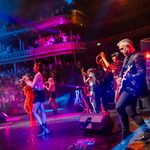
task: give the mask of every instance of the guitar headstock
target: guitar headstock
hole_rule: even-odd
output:
[[[129,72],[131,70],[132,66],[131,64],[129,67],[128,65],[127,72]]]

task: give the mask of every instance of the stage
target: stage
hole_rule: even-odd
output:
[[[38,130],[38,125],[30,126],[28,117],[27,115],[19,116],[8,118],[6,123],[0,123],[0,150],[49,150],[47,149],[54,150],[79,150],[77,149],[84,150],[117,150],[121,150],[125,149],[129,150],[143,150],[141,149],[150,150],[150,143],[136,142],[134,140],[134,136],[131,140],[128,146],[125,145],[121,147],[118,145],[121,139],[121,136],[119,119],[115,110],[111,110],[111,118],[115,121],[115,126],[111,134],[86,134],[80,127],[80,118],[82,113],[77,112],[73,112],[69,113],[61,109],[57,115],[52,114],[52,112],[47,112],[47,125],[50,131],[49,135],[39,137],[37,136]],[[131,121],[131,129],[133,132],[137,128],[135,124]],[[145,116],[145,120],[148,125],[150,124],[149,120]],[[141,135],[141,130],[137,132]]]

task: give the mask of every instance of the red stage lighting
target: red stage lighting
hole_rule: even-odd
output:
[[[150,52],[146,52],[145,54],[144,52],[144,56],[146,60],[150,60]]]
[[[146,58],[150,59],[150,53],[148,53],[147,55],[146,53]]]

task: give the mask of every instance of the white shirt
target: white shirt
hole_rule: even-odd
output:
[[[36,75],[34,77],[33,82],[29,81],[26,82],[28,86],[29,86],[35,89],[36,90],[42,90],[46,87],[45,86],[43,82],[43,78],[41,73],[40,72],[36,73]]]
[[[89,85],[92,86],[95,84],[96,80],[95,74],[91,72],[90,71],[88,78]]]

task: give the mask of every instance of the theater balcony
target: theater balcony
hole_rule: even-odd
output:
[[[86,15],[82,12],[78,10],[71,10],[70,13],[66,14],[63,14],[55,16],[50,17],[41,21],[36,21],[22,25],[13,26],[5,30],[0,30],[0,39],[2,36],[6,36],[11,35],[15,33],[16,34],[20,34],[32,31],[40,31],[47,28],[69,25],[70,27],[73,26],[86,26]]]
[[[10,53],[4,54],[0,54],[0,65],[3,64],[7,64],[19,62],[22,62],[30,60],[35,60],[40,58],[44,58],[53,56],[57,57],[55,56],[70,54],[82,53],[86,52],[86,43],[82,42],[69,42],[65,43],[62,43],[46,46],[41,47],[28,50],[22,50]]]
[[[7,64],[26,61],[31,60],[37,60],[35,59],[45,58],[53,56],[54,57],[61,55],[65,55],[70,54],[74,55],[77,53],[81,53],[86,52],[86,43],[81,40],[74,40],[74,35],[80,32],[77,31],[85,32],[84,31],[83,27],[86,27],[86,18],[85,14],[78,10],[72,10],[68,13],[60,14],[59,15],[51,16],[49,18],[41,20],[42,21],[34,21],[34,22],[21,25],[18,25],[10,27],[6,30],[0,30],[0,65],[3,64]],[[45,45],[35,46],[35,41],[41,37],[44,39],[51,36],[61,35],[63,33],[67,33],[68,38],[69,40],[59,42],[48,45]],[[7,47],[9,47],[9,45],[14,48],[11,50],[7,51]],[[25,47],[27,46],[23,44],[25,43],[29,43],[31,48]]]

